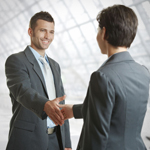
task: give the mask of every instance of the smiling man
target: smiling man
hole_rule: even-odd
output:
[[[68,120],[63,122],[63,115],[58,107],[58,103],[64,104],[64,99],[65,99],[63,86],[62,84],[61,77],[60,68],[57,62],[50,58],[46,55],[45,51],[50,45],[54,38],[54,20],[51,15],[47,12],[39,12],[34,15],[31,19],[28,31],[31,41],[31,45],[26,47],[24,51],[9,56],[6,62],[5,67],[7,81],[7,85],[9,89],[12,103],[12,111],[13,115],[10,124],[9,140],[7,146],[6,150],[67,150],[71,150],[71,145],[69,128],[69,124]]]

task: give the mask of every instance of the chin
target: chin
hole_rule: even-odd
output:
[[[45,46],[45,47],[42,48],[44,49],[48,49],[49,46]]]
[[[48,48],[50,46],[48,45],[44,45],[40,47],[43,49],[43,50]]]

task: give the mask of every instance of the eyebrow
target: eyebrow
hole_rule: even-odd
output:
[[[38,30],[44,29],[42,30],[47,30],[47,29],[42,27]],[[53,29],[51,30],[49,30],[55,32],[55,30]]]

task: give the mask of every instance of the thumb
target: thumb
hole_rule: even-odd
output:
[[[57,106],[60,108],[65,108],[67,106],[64,104],[58,104]]]
[[[57,103],[61,102],[61,101],[65,100],[66,96],[65,94],[64,96],[56,98]]]

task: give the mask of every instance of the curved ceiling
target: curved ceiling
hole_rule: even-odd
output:
[[[137,35],[134,41],[129,50],[134,59],[141,64],[146,66],[150,70],[150,0],[116,0],[112,1],[106,0],[76,0],[72,1],[68,0],[13,0],[0,0],[0,58],[1,62],[0,67],[1,77],[4,78],[4,65],[7,57],[13,53],[15,53],[24,50],[26,46],[30,44],[30,40],[27,32],[28,28],[29,21],[32,15],[41,10],[47,11],[54,17],[56,25],[55,26],[55,38],[53,42],[47,51],[47,54],[54,59],[59,62],[62,70],[62,76],[66,93],[68,95],[68,99],[75,101],[83,101],[84,96],[85,96],[90,76],[90,74],[100,66],[107,58],[107,57],[101,54],[96,42],[97,26],[96,15],[105,7],[110,6],[114,4],[123,4],[133,8],[137,15],[139,20],[139,25]],[[2,86],[5,84],[5,80],[3,78],[4,84]]]

